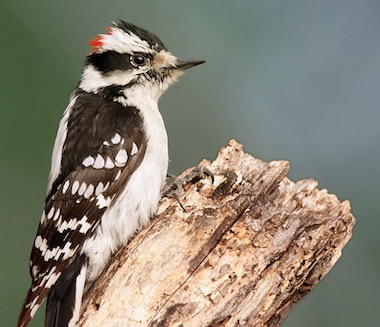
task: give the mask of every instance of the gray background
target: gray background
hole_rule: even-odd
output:
[[[243,143],[247,151],[264,160],[285,159],[292,163],[290,177],[295,180],[310,177],[316,178],[321,188],[326,188],[340,198],[350,200],[353,213],[358,219],[353,238],[344,251],[341,259],[321,283],[294,308],[283,326],[375,326],[378,320],[380,287],[379,234],[380,131],[378,126],[380,117],[380,1],[376,0],[295,0],[229,1],[225,0],[191,1],[23,1],[0,0],[0,60],[1,64],[0,85],[0,177],[1,185],[0,290],[0,326],[13,326],[29,284],[28,257],[42,209],[52,147],[58,123],[72,90],[78,82],[84,57],[88,50],[87,41],[103,31],[111,20],[124,19],[146,28],[159,35],[171,51],[178,56],[205,59],[208,63],[190,71],[164,95],[160,103],[170,139],[171,173],[177,173],[205,158],[213,159],[219,149],[232,137]],[[43,315],[41,311],[31,326],[40,326]]]

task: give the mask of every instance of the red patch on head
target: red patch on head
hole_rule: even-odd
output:
[[[102,40],[103,36],[101,35],[98,36],[88,42],[88,44],[92,47],[92,51],[96,51],[104,45],[103,41]]]

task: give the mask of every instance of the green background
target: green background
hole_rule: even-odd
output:
[[[293,309],[283,326],[377,326],[380,306],[379,218],[380,150],[380,0],[295,0],[229,1],[225,0],[169,1],[22,1],[0,0],[0,118],[0,205],[1,211],[0,264],[0,326],[14,326],[24,296],[29,286],[28,258],[43,204],[52,148],[57,126],[70,94],[79,79],[84,57],[88,50],[87,41],[103,31],[113,19],[125,19],[156,33],[173,53],[179,56],[208,60],[206,64],[189,71],[161,98],[160,107],[166,123],[170,141],[171,173],[177,173],[205,158],[214,159],[218,149],[232,137],[243,143],[247,151],[264,160],[285,159],[290,161],[292,169],[289,176],[294,180],[310,177],[318,179],[320,187],[351,201],[352,210],[357,219],[354,235],[337,264],[315,289]],[[43,315],[40,311],[31,326],[41,326]]]

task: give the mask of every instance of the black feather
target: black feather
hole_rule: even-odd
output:
[[[46,199],[44,217],[39,226],[35,243],[30,258],[30,271],[32,278],[32,286],[27,295],[19,319],[18,326],[27,326],[36,309],[49,294],[52,285],[59,283],[58,289],[54,287],[53,294],[49,298],[63,298],[64,309],[67,313],[68,307],[65,303],[69,303],[73,288],[70,284],[78,272],[77,260],[81,261],[78,256],[85,240],[90,238],[98,225],[104,212],[107,208],[98,205],[96,196],[93,190],[89,196],[72,191],[75,180],[80,184],[92,185],[95,189],[97,185],[109,183],[107,189],[100,193],[114,202],[125,187],[131,175],[138,168],[144,157],[147,145],[143,128],[142,118],[136,108],[123,106],[119,103],[110,101],[102,92],[95,94],[76,90],[77,99],[68,120],[68,131],[64,145],[61,166],[61,171]],[[125,150],[128,154],[128,159],[124,165],[115,166],[111,168],[96,169],[91,166],[85,167],[82,162],[86,157],[99,155],[114,161],[120,150]],[[123,141],[115,144],[111,141],[115,133],[119,134]],[[55,313],[48,313],[49,321],[54,321]],[[134,147],[139,150],[132,155]],[[65,183],[69,184],[68,188],[64,189]],[[53,304],[49,304],[49,308],[54,308]],[[68,283],[67,289],[62,285]],[[50,217],[49,212],[56,214]]]
[[[167,51],[166,47],[160,39],[154,34],[150,32],[131,23],[128,23],[122,20],[121,20],[115,25],[118,27],[122,29],[127,33],[131,32],[136,35],[141,39],[146,41],[149,45],[157,51],[163,50]]]
[[[76,280],[86,260],[84,255],[77,257],[64,271],[49,293],[47,300],[45,320],[45,327],[67,327],[69,322],[73,317],[73,304],[80,299],[76,299]]]

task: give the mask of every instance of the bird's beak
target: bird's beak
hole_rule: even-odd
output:
[[[196,60],[188,59],[184,60],[182,59],[178,59],[176,64],[176,68],[181,70],[185,70],[192,67],[205,63],[205,60]]]

